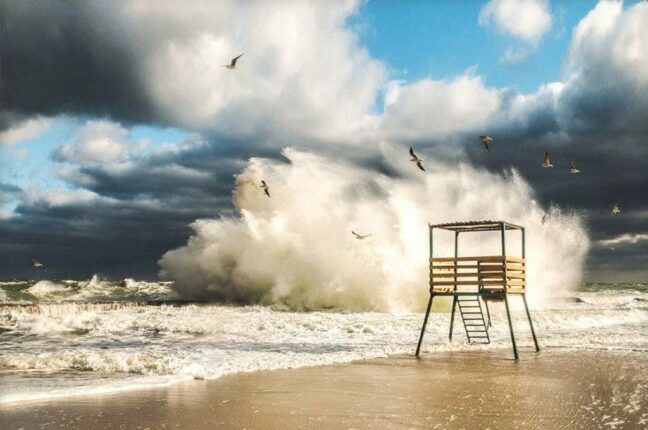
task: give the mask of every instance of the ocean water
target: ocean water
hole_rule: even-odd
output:
[[[94,278],[88,281],[5,281],[0,284],[0,403],[124,390],[148,386],[171,384],[179,380],[216,378],[230,373],[325,364],[414,352],[422,320],[421,313],[341,312],[337,311],[295,312],[278,307],[250,306],[241,307],[179,301],[171,282],[107,282]],[[548,298],[531,310],[541,347],[570,350],[595,349],[648,352],[648,284],[587,284],[574,292]],[[468,345],[460,320],[456,321],[454,343],[447,343],[449,313],[439,312],[432,313],[423,349],[427,353],[449,350],[511,349],[504,305],[494,303],[490,308],[493,321],[490,346]],[[514,328],[522,356],[532,353],[532,341],[520,299],[513,298]]]

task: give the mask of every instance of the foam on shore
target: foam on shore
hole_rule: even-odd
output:
[[[211,379],[232,373],[348,362],[354,360],[413,353],[423,316],[417,313],[337,312],[288,312],[260,306],[240,307],[214,305],[150,306],[141,303],[121,301],[113,304],[59,303],[41,303],[37,313],[27,305],[0,308],[0,331],[6,339],[0,359],[1,402],[130,389],[194,378]],[[541,346],[546,349],[583,350],[648,351],[648,290],[642,291],[607,292],[609,300],[597,300],[598,292],[576,293],[579,300],[567,301],[556,300],[546,306],[531,308]],[[449,315],[445,313],[432,313],[424,346],[424,352],[510,349],[508,326],[502,304],[492,304],[493,326],[491,330],[492,345],[480,346],[467,344],[460,322],[456,321],[454,343],[447,343]],[[533,350],[525,314],[519,302],[513,298],[513,316],[518,345],[523,352]]]

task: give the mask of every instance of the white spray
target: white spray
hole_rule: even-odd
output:
[[[515,172],[497,175],[462,164],[448,165],[426,161],[426,173],[396,157],[392,167],[401,176],[391,177],[320,155],[287,149],[283,153],[290,163],[281,163],[264,159],[253,159],[237,178],[234,201],[240,217],[195,221],[192,226],[196,233],[185,247],[166,253],[161,260],[162,276],[174,280],[178,294],[184,298],[227,301],[238,303],[280,304],[292,309],[315,309],[332,308],[354,310],[404,311],[423,309],[428,297],[428,223],[491,219],[508,221],[527,227],[527,245],[529,296],[534,302],[580,283],[582,266],[589,242],[579,217],[552,209],[545,223],[541,221],[544,214],[527,183]],[[461,255],[495,255],[499,253],[499,236],[493,233],[482,233],[461,239]],[[437,235],[435,255],[452,255],[453,234]],[[509,255],[519,255],[519,240],[513,231],[507,250]],[[262,178],[269,184],[271,197],[267,197],[258,186]],[[372,235],[364,240],[357,240],[350,231]]]

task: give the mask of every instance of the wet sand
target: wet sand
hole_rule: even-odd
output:
[[[519,363],[510,359],[511,351],[492,350],[476,352],[426,353],[418,360],[411,356],[401,356],[336,365],[231,375],[212,381],[190,381],[168,387],[0,406],[0,429],[173,429],[245,428],[249,429],[320,428],[347,429],[353,428],[396,429],[420,428],[455,429],[639,429],[648,428],[648,353],[598,352],[522,351]]]

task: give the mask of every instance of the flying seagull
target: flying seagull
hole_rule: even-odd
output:
[[[549,152],[547,151],[545,151],[544,155],[544,159],[542,165],[543,168],[550,168],[555,167],[550,163]]]
[[[244,55],[243,53],[238,56],[232,59],[230,64],[227,65],[223,65],[223,67],[225,67],[231,70],[236,68],[236,64],[238,59]]]
[[[409,148],[409,153],[411,156],[412,157],[410,161],[415,162],[417,166],[420,170],[425,171],[425,170],[422,165],[422,161],[424,161],[416,155],[412,147]]]
[[[615,215],[615,216],[620,214],[621,212],[620,208],[618,203],[614,203],[613,206],[612,210],[612,214]]]
[[[265,180],[262,180],[261,183],[262,184],[258,187],[262,188],[267,196],[270,197],[269,186],[267,185]]]
[[[570,166],[570,171],[572,174],[576,174],[580,173],[580,171],[576,166],[576,162],[574,161],[573,160]]]
[[[544,225],[546,221],[548,215],[545,213],[542,218],[541,223]]]
[[[494,140],[490,137],[486,135],[484,135],[479,137],[484,146],[487,151],[490,151],[489,146],[492,142]]]
[[[36,269],[41,269],[46,271],[47,270],[43,264],[36,260],[32,260],[32,266]]]
[[[370,234],[363,235],[356,233],[356,232],[352,230],[352,234],[358,239],[361,240],[366,238],[372,235]]]

